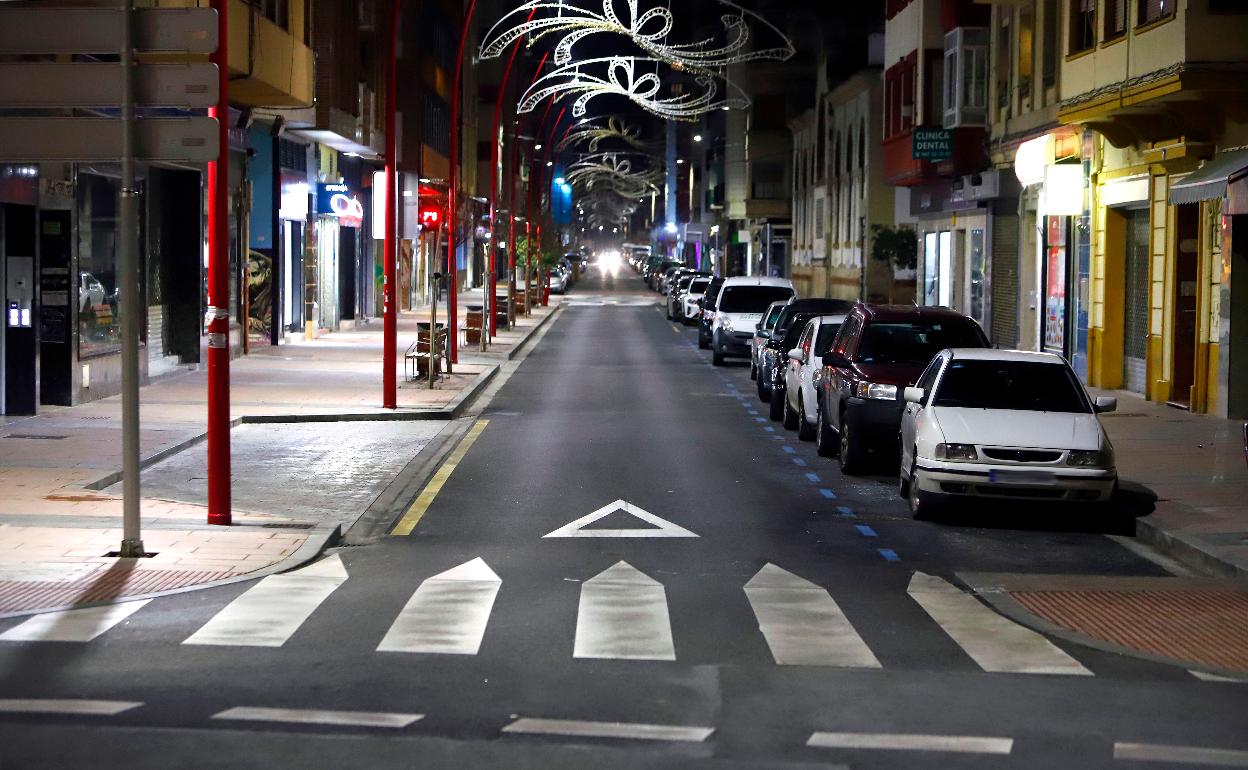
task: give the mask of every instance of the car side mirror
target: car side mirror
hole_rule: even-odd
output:
[[[698,298],[696,301],[696,305],[700,308],[704,308],[705,304],[705,299],[703,298]]]
[[[1117,401],[1116,397],[1108,396],[1098,396],[1095,400],[1095,411],[1098,413],[1106,413],[1116,411],[1117,405]]]
[[[925,396],[925,390],[919,387],[909,386],[904,389],[903,394],[904,400],[909,403],[920,404]]]
[[[822,357],[822,363],[826,366],[838,368],[849,367],[849,360],[843,354],[835,351],[830,351]]]
[[[795,348],[789,351],[788,355],[790,359],[797,361],[800,363],[805,363],[806,353],[800,348]]]

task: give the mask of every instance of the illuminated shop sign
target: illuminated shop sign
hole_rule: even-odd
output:
[[[364,211],[362,203],[356,195],[352,193],[346,184],[317,184],[317,215],[336,217],[342,226],[351,227],[360,227],[363,223]]]

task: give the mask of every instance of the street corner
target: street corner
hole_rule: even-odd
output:
[[[1241,581],[1182,577],[1117,577],[1070,575],[1014,575],[961,573],[957,576],[990,606],[1010,618],[1049,635],[1089,647],[1187,668],[1202,679],[1248,679],[1248,586]]]

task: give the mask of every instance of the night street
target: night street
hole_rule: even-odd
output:
[[[38,641],[12,641],[26,619],[0,620],[1,709],[0,767],[828,767],[1183,767],[1155,746],[1248,750],[1248,683],[1202,681],[1184,668],[1031,632],[967,591],[976,574],[1153,578],[1168,571],[1102,534],[1123,531],[1120,516],[1098,508],[1065,513],[1004,502],[985,504],[934,523],[911,520],[890,467],[853,479],[766,415],[742,364],[714,369],[692,329],[666,321],[655,297],[626,266],[615,276],[593,267],[502,384],[452,424],[438,492],[362,518],[339,546],[299,572],[111,607],[118,616],[74,621],[70,615],[29,631]],[[97,713],[18,713],[17,699],[68,699]],[[943,736],[943,743],[897,748],[904,737]],[[85,630],[89,642],[46,641]]]

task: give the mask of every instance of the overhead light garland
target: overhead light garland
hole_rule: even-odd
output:
[[[558,144],[557,150],[561,152],[584,145],[589,152],[594,153],[599,151],[603,142],[616,142],[640,150],[656,152],[658,147],[641,139],[640,127],[625,123],[612,115],[603,126],[593,121],[575,126]]]

